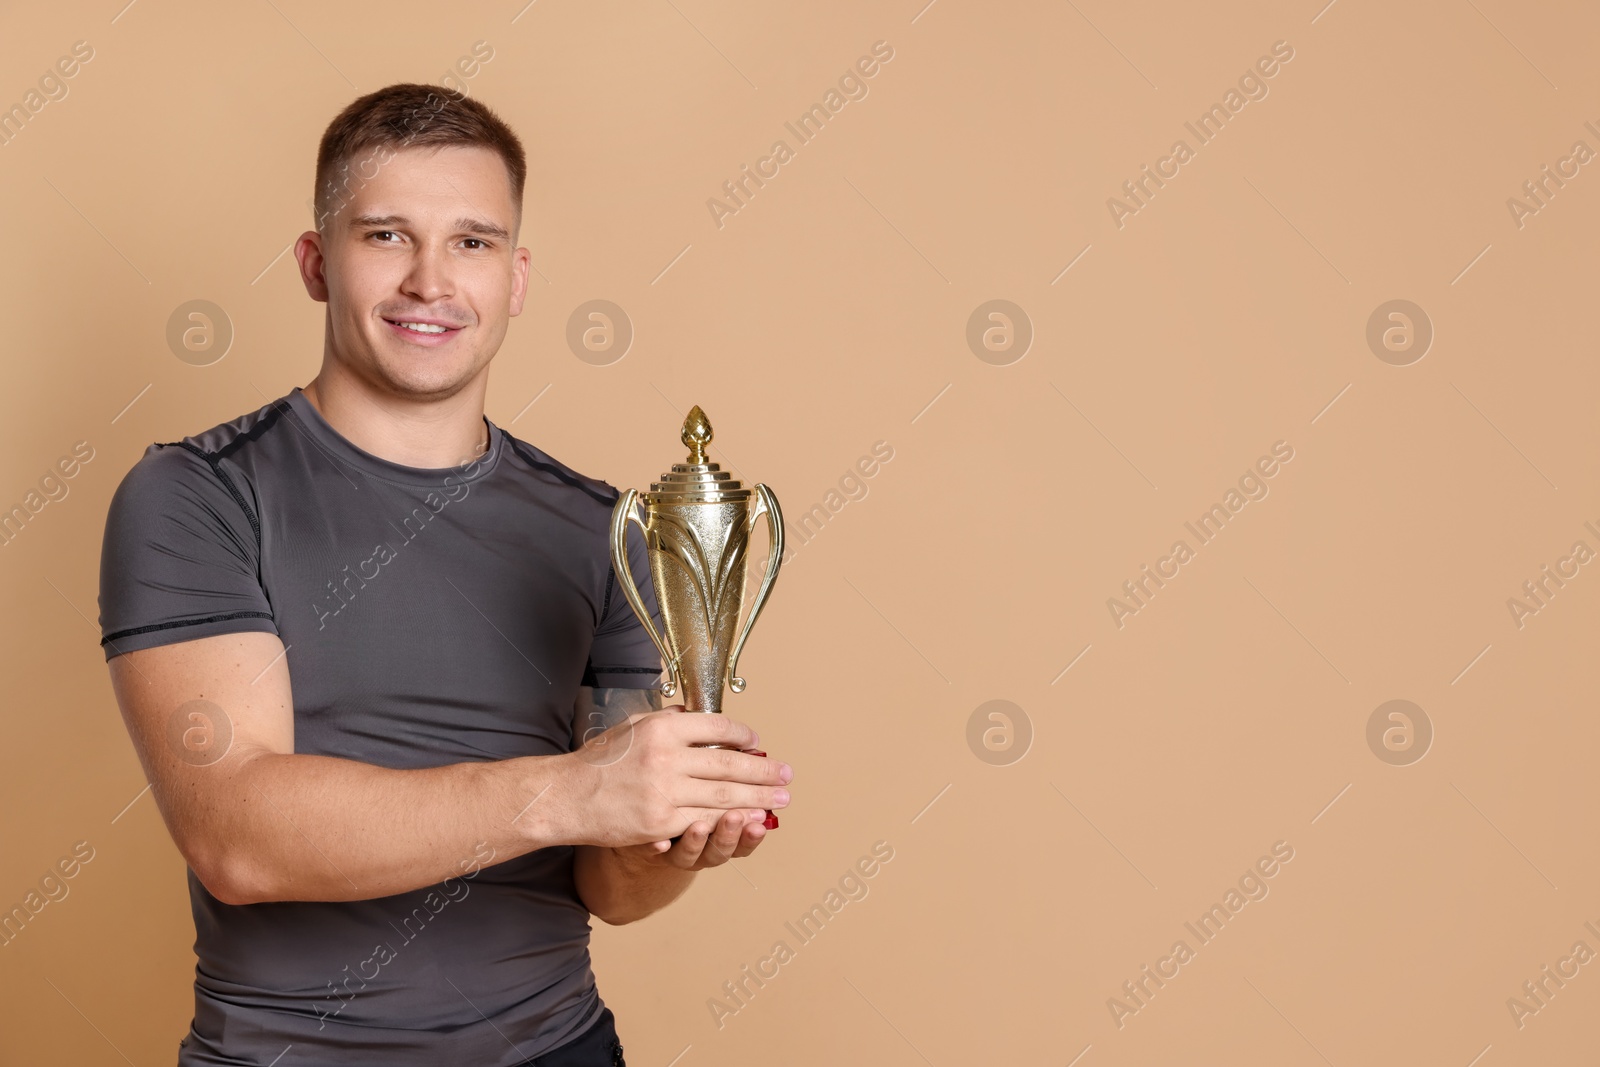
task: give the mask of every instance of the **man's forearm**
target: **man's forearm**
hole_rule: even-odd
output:
[[[612,926],[641,919],[663,908],[684,893],[693,881],[696,872],[665,864],[652,864],[640,859],[629,859],[625,853],[613,848],[581,845],[576,851],[574,863],[574,881],[580,898],[593,914]]]
[[[235,753],[211,770],[222,771],[230,760],[243,756],[232,774],[207,838],[223,843],[200,874],[228,904],[278,900],[337,901],[376,898],[421,888],[545,847],[579,840],[566,756],[539,756],[400,771],[322,755],[262,753],[251,756]]]

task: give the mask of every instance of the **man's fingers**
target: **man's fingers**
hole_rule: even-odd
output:
[[[726,861],[737,849],[742,835],[742,830],[747,821],[745,812],[735,809],[725,813],[719,821],[706,854],[710,859],[709,865],[719,864]]]
[[[758,808],[776,810],[787,807],[792,799],[789,790],[781,786],[761,786],[735,782],[688,778],[682,786],[681,796],[674,796],[672,800],[694,818],[708,817],[714,822],[722,812],[735,808]],[[687,809],[699,809],[691,812]]]
[[[793,767],[781,761],[764,755],[713,749],[695,749],[689,754],[688,773],[697,778],[715,781],[728,781],[771,786],[787,785],[794,779]]]
[[[736,808],[724,811],[713,811],[692,821],[673,845],[664,841],[653,842],[650,847],[668,863],[681,869],[698,870],[721,865],[730,860],[749,856],[767,833],[762,823],[765,810]]]
[[[747,812],[735,850],[730,858],[743,858],[750,855],[768,832],[764,825],[765,810]]]
[[[762,840],[762,836],[752,836],[751,832],[747,826],[741,840],[731,858],[739,859],[748,857],[754,852]],[[756,824],[758,834],[764,835],[766,831]]]
[[[694,869],[698,866],[703,852],[712,833],[711,827],[701,820],[695,820],[680,836],[676,845],[672,846],[671,854],[667,858],[675,866],[686,869]]]
[[[719,713],[687,713],[680,705],[653,714],[669,713],[672,717],[673,728],[681,739],[690,744],[718,743],[740,749],[754,747],[759,737],[754,729],[746,724]]]

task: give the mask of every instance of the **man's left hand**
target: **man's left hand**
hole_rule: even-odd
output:
[[[763,824],[767,812],[757,809],[733,809],[722,813],[714,827],[698,819],[686,829],[676,842],[661,841],[617,848],[619,854],[646,864],[670,866],[689,871],[718,866],[731,859],[749,856],[768,833]]]

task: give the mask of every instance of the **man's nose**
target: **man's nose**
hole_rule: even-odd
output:
[[[402,286],[404,292],[420,302],[429,304],[454,295],[453,270],[447,251],[442,248],[423,247],[415,255]]]

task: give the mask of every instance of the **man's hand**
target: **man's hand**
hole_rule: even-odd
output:
[[[680,705],[661,710],[659,692],[652,690],[580,689],[573,730],[574,758],[589,782],[584,800],[586,820],[608,839],[577,844],[574,862],[575,887],[590,912],[610,924],[631,923],[662,909],[686,890],[696,871],[751,854],[768,832],[763,824],[768,807],[784,807],[788,794],[754,787],[762,783],[787,783],[793,772],[755,747],[759,739],[748,727],[718,715],[683,714]],[[739,746],[741,751],[690,747],[708,741]],[[752,795],[734,796],[735,789]]]
[[[677,705],[660,711],[636,711],[600,730],[600,722],[583,731],[584,741],[572,754],[584,782],[577,794],[565,799],[580,806],[591,829],[584,843],[620,849],[639,846],[685,871],[713,865],[744,854],[746,833],[758,841],[760,836],[740,825],[723,831],[720,860],[716,833],[727,812],[761,809],[755,820],[758,826],[766,810],[788,806],[792,771],[783,762],[753,753],[759,739],[751,727],[723,715],[687,714]],[[703,825],[693,841],[686,839],[673,846],[666,840],[684,833],[697,822]],[[722,749],[696,747],[710,742],[733,747]],[[601,718],[601,723],[622,711],[620,706]]]
[[[699,818],[687,828],[675,844],[670,841],[660,841],[639,845],[626,846],[615,850],[626,860],[646,865],[674,867],[686,871],[696,871],[721,865],[730,859],[747,857],[754,851],[768,832],[763,825],[766,812],[762,809],[735,809],[723,813],[714,826]]]

